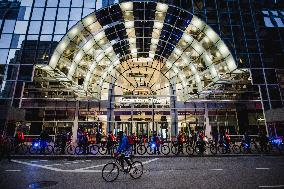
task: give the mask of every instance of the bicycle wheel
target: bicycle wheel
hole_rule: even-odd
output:
[[[30,154],[36,154],[40,152],[41,151],[37,148],[32,147],[34,146],[30,146],[29,151]]]
[[[162,145],[161,148],[161,153],[164,155],[168,155],[170,153],[170,149],[168,145]]]
[[[102,155],[106,155],[107,153],[107,148],[102,146],[100,146],[99,149],[99,153]]]
[[[134,162],[133,162],[129,171],[130,176],[135,179],[137,179],[141,177],[143,173],[143,166],[141,162],[137,161],[136,161]]]
[[[188,155],[193,155],[194,151],[194,149],[189,145],[186,146],[186,151]]]
[[[49,155],[53,153],[53,147],[50,145],[46,145],[48,146],[44,147],[44,151],[42,152],[46,155]]]
[[[62,154],[61,153],[61,148],[57,146],[58,147],[54,147],[53,153],[56,155]]]
[[[150,145],[147,147],[147,151],[148,155],[153,155],[154,154],[154,150]]]
[[[218,150],[221,154],[225,154],[226,153],[226,149],[224,145],[220,145],[219,147],[218,145]]]
[[[252,153],[258,153],[258,147],[256,143],[252,142],[250,145],[251,154]]]
[[[83,147],[79,146],[78,145],[75,149],[75,153],[76,155],[80,155],[83,154]]]
[[[90,153],[93,155],[96,155],[99,151],[99,146],[95,145],[92,145],[88,148],[90,149]]]
[[[233,153],[237,154],[241,153],[241,147],[237,145],[233,145],[232,147]]]
[[[215,144],[211,144],[210,147],[210,152],[214,155],[218,154],[217,153],[217,149],[218,150],[216,145]]]
[[[140,155],[144,155],[145,154],[147,150],[145,146],[143,145],[138,145],[137,149],[137,153]]]
[[[117,179],[117,178],[119,174],[119,167],[114,163],[109,163],[105,165],[102,170],[102,175],[103,179],[107,182],[112,182]]]
[[[171,148],[171,152],[175,155],[179,154],[178,153],[178,146],[173,145]]]
[[[72,145],[70,145],[66,147],[66,150],[69,155],[71,155],[75,154],[75,147]]]
[[[28,151],[29,150],[27,145],[23,144],[22,144],[18,146],[17,146],[15,150],[16,153],[22,155],[26,154]]]

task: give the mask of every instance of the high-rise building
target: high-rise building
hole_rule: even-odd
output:
[[[12,1],[1,0],[0,5],[0,113],[0,128],[12,133],[15,127],[22,122],[29,126],[31,134],[39,134],[44,127],[52,134],[61,130],[71,130],[76,140],[77,129],[81,127],[87,129],[91,135],[100,130],[105,133],[111,130],[150,136],[155,131],[164,138],[175,137],[180,130],[186,133],[203,129],[208,136],[213,132],[229,132],[230,134],[257,133],[262,129],[270,134],[283,134],[283,125],[284,53],[284,2],[272,0],[144,0],[137,1],[99,0],[31,0]]]

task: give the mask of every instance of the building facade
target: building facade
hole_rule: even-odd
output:
[[[222,132],[227,131],[231,134],[242,134],[247,131],[256,135],[261,129],[271,134],[283,134],[283,108],[284,50],[284,2],[268,0],[166,0],[162,1],[74,0],[34,0],[8,1],[2,0],[0,6],[0,88],[1,128],[12,133],[15,127],[22,122],[29,126],[29,134],[39,134],[43,128],[49,130],[52,135],[61,130],[71,130],[76,139],[77,128],[85,128],[93,136],[99,130],[105,133],[111,130],[150,136],[155,131],[164,138],[176,136],[179,131],[189,132],[196,130],[205,130],[207,135],[213,132]]]

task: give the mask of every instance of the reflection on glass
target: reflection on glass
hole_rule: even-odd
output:
[[[14,28],[16,21],[14,20],[5,20],[3,30],[2,34],[3,33],[13,33]]]
[[[19,11],[17,20],[29,20],[30,15],[31,11],[31,7],[20,7],[20,10]]]
[[[71,7],[82,7],[83,5],[83,1],[81,0],[72,0],[72,4]]]
[[[27,30],[28,22],[29,21],[17,21],[16,24],[14,32],[16,34],[25,34]]]
[[[82,8],[71,8],[70,17],[69,19],[71,20],[75,20],[79,21],[81,18]]]
[[[32,15],[31,20],[42,20],[44,9],[45,8],[33,8],[33,12]]]
[[[12,38],[12,34],[2,34],[0,40],[0,48],[9,48],[10,46],[10,45]]]
[[[55,20],[56,12],[56,8],[47,8],[45,12],[45,15],[44,20]]]
[[[67,25],[67,21],[57,21],[56,23],[55,30],[55,34],[65,34],[66,32]]]
[[[58,11],[57,16],[57,20],[68,20],[69,10],[69,8],[59,8]]]
[[[39,34],[41,25],[41,21],[31,21],[30,24],[28,33],[31,34]]]
[[[42,34],[52,34],[53,33],[54,21],[44,21],[43,23],[42,30]]]
[[[57,7],[58,1],[59,0],[48,0],[47,5],[47,7]]]
[[[69,7],[70,5],[71,0],[61,0],[59,4],[59,7]]]
[[[9,50],[7,49],[0,49],[0,55],[1,53],[0,60],[0,64],[6,64],[6,60],[8,55]]]

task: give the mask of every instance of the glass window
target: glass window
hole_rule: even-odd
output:
[[[95,11],[94,9],[90,9],[84,8],[83,11],[83,16],[81,17],[84,17]]]
[[[19,11],[17,20],[29,20],[30,15],[31,11],[31,7],[20,7],[20,10]]]
[[[7,49],[0,49],[0,55],[1,53],[0,60],[0,64],[6,64],[6,60],[8,55],[9,50]]]
[[[83,1],[81,0],[72,0],[72,4],[71,7],[82,7],[83,5]]]
[[[71,0],[60,0],[59,7],[69,7],[70,5]]]
[[[67,25],[67,21],[57,21],[56,23],[55,30],[55,34],[65,34],[66,32]]]
[[[27,40],[38,40],[38,35],[27,35]],[[34,46],[33,48],[35,48]]]
[[[97,0],[96,3],[96,10],[100,9],[101,7],[102,9],[102,0]]]
[[[279,88],[277,85],[268,85],[269,94],[270,100],[281,100]]]
[[[57,16],[57,20],[68,20],[69,10],[69,8],[59,8],[58,11]]]
[[[81,16],[82,8],[71,8],[70,16],[69,19],[72,20],[77,20],[77,21],[81,20]]]
[[[13,61],[16,61],[15,57],[17,49],[10,49],[9,54],[7,61],[7,64],[14,64],[17,63]]]
[[[31,20],[42,20],[44,9],[45,8],[33,8],[33,12],[32,15]]]
[[[57,7],[58,1],[59,0],[48,0],[47,5],[47,7]]]
[[[12,38],[12,34],[2,34],[0,40],[0,48],[9,48],[10,46],[10,45]]]
[[[69,21],[68,28],[68,30],[78,22],[76,21]]]
[[[59,42],[62,38],[64,35],[54,35],[54,37],[53,41],[58,41]]]
[[[42,34],[52,34],[53,32],[54,21],[44,21],[43,23],[42,30]]]
[[[45,15],[44,20],[55,20],[56,12],[56,8],[47,8],[45,12]]]
[[[12,39],[11,48],[21,48],[21,45],[24,39],[25,39],[25,35],[16,35],[14,34]]]
[[[28,33],[31,34],[39,34],[41,25],[41,21],[31,21],[30,24]]]
[[[16,24],[14,32],[16,34],[25,34],[27,30],[28,22],[29,21],[17,21]]]
[[[44,7],[45,5],[46,0],[35,0],[35,2],[34,6],[37,7]]]
[[[95,2],[97,1],[93,0],[85,0],[84,5],[84,7],[91,8],[95,8]]]
[[[33,0],[23,0],[21,1],[21,6],[32,6]],[[43,0],[40,0],[40,1],[43,1]],[[38,0],[39,1],[39,0]]]
[[[2,33],[13,33],[14,28],[16,21],[14,20],[5,20],[4,25],[4,27]]]
[[[52,39],[52,35],[41,35],[40,40],[41,41],[51,41]]]

